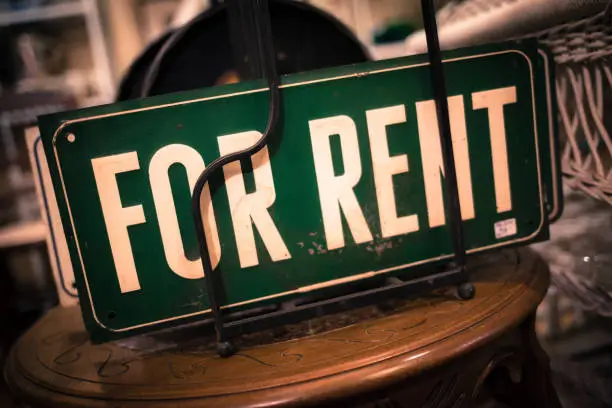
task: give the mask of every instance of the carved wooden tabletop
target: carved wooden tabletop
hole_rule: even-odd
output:
[[[520,350],[511,343],[521,335],[508,336],[532,315],[548,286],[548,270],[540,258],[527,248],[494,253],[473,259],[469,272],[477,290],[474,300],[462,301],[444,291],[414,300],[398,302],[382,311],[373,306],[354,313],[362,319],[356,322],[345,314],[330,316],[274,332],[275,337],[260,333],[245,339],[238,354],[226,359],[217,358],[210,340],[191,335],[187,341],[170,342],[152,338],[128,342],[91,345],[77,308],[53,309],[19,340],[12,350],[5,372],[7,380],[17,395],[32,406],[85,407],[249,407],[311,405],[370,393],[402,383],[420,387],[421,403],[430,406],[460,406],[476,396],[485,376],[508,350]],[[328,329],[327,322],[343,322],[344,327]]]

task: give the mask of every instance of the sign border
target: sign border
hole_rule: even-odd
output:
[[[38,173],[38,180],[40,184],[41,194],[46,216],[44,220],[48,223],[50,237],[53,251],[61,283],[62,289],[67,295],[73,298],[78,298],[78,292],[76,293],[71,292],[68,288],[65,277],[62,270],[59,259],[60,259],[57,247],[58,246],[55,235],[55,232],[52,227],[52,223],[46,190],[43,180],[42,173],[42,168],[38,150],[38,146],[42,143],[42,139],[39,134],[35,139],[33,146],[35,161]]]
[[[56,141],[63,129],[70,124],[152,110],[244,95],[268,91],[267,87],[199,98],[195,99],[139,108],[128,110],[66,120],[55,131],[52,139],[53,149],[70,223],[87,293],[92,316],[98,326],[112,333],[120,333],[179,320],[210,313],[210,308],[196,312],[167,318],[117,329],[106,326],[98,319],[91,293],[84,263],[68,197],[57,149]],[[516,53],[524,57],[529,66],[532,102],[535,149],[538,174],[538,185],[540,201],[540,223],[535,232],[528,236],[483,247],[466,250],[467,254],[475,253],[503,246],[507,246],[520,242],[527,241],[537,236],[545,224],[549,214],[545,214],[539,146],[533,63],[526,53],[518,49],[506,49],[467,56],[442,59],[444,63],[473,59],[497,55]],[[328,281],[302,287],[292,290],[222,306],[222,309],[240,306],[294,294],[306,293],[316,290],[365,279],[386,273],[451,258],[453,253],[415,262]],[[367,72],[360,72],[279,85],[281,89],[337,80],[402,70],[430,65],[428,61],[414,64],[396,66]]]
[[[551,67],[549,54],[541,48],[538,48],[538,54],[543,57],[545,74],[547,106],[547,117],[549,124],[549,132],[551,156],[552,188],[553,192],[553,209],[548,215],[550,222],[555,221],[561,214],[561,207],[559,197],[559,172],[559,164],[556,159],[558,146],[557,145],[555,136],[556,124],[553,112],[553,104],[550,71]]]

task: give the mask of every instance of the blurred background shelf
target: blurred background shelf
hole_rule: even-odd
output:
[[[84,5],[79,1],[69,1],[67,2],[40,6],[27,9],[11,11],[0,11],[0,26],[3,26],[48,21],[75,16],[84,15],[85,11]]]
[[[44,242],[49,229],[42,220],[39,221],[30,221],[18,222],[14,224],[0,227],[0,249],[33,244]]]
[[[114,98],[116,83],[112,69],[111,59],[103,25],[99,4],[97,0],[64,0],[62,1],[46,1],[32,7],[32,2],[25,2],[17,8],[9,8],[10,2],[0,2],[0,28],[9,33],[16,45],[20,59],[18,63],[21,75],[16,88],[16,92],[53,91],[73,94],[81,106],[87,106],[89,99],[109,104]]]

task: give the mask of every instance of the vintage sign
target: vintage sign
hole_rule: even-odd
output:
[[[227,165],[205,192],[203,210],[212,261],[222,275],[226,291],[225,308],[249,307],[387,274],[413,275],[415,266],[451,259],[452,247],[445,206],[441,149],[426,55],[287,76],[282,80],[283,118],[267,147],[246,162]],[[254,81],[41,117],[42,135],[67,238],[85,320],[94,340],[103,340],[203,318],[210,311],[190,208],[190,193],[204,166],[220,156],[248,147],[259,138],[267,121],[268,93],[262,81]],[[445,53],[444,66],[447,79],[454,150],[466,244],[469,254],[548,237],[548,219],[545,194],[555,175],[542,171],[551,166],[550,136],[545,122],[547,99],[543,65],[539,63],[535,42],[464,49]]]
[[[46,236],[46,242],[50,264],[60,304],[64,306],[71,306],[77,304],[78,296],[67,243],[58,206],[39,131],[37,127],[26,128],[25,137],[39,204],[41,211],[41,216],[48,229]]]

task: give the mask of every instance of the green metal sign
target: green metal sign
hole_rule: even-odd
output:
[[[347,283],[391,274],[413,276],[416,266],[449,260],[453,255],[443,189],[442,156],[427,60],[424,55],[288,76],[282,80],[283,114],[279,128],[266,147],[248,162],[229,164],[212,182],[203,199],[203,211],[213,265],[219,269],[226,288],[225,308],[251,307],[315,291],[327,291]],[[262,82],[255,81],[116,104],[43,117],[40,121],[42,136],[66,233],[85,321],[94,340],[104,340],[203,318],[210,311],[190,208],[191,189],[202,170],[217,157],[248,147],[259,138],[267,121],[268,93]],[[444,59],[460,199],[468,253],[472,253],[546,238],[555,195],[551,148],[546,69],[535,42],[470,48],[446,53]]]

